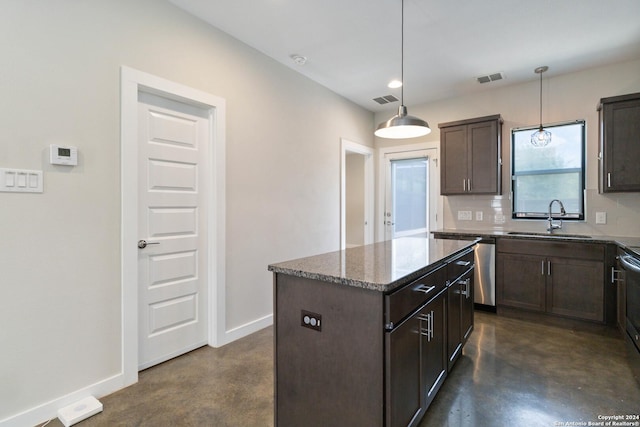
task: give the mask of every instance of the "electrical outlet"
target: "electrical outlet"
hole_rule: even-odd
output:
[[[607,222],[607,217],[606,212],[596,212],[595,217],[595,223],[598,224],[606,224]]]
[[[475,217],[476,221],[483,221],[483,211],[476,211],[475,213]]]
[[[322,316],[319,314],[303,310],[301,310],[301,326],[312,329],[317,331],[321,331],[321,324]]]
[[[471,221],[472,219],[472,211],[458,211],[458,220]]]
[[[505,222],[505,216],[502,214],[495,214],[494,217],[494,223],[497,224],[504,224]]]

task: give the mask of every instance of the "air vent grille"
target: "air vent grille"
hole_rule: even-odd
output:
[[[399,101],[400,100],[396,97],[392,95],[388,95],[380,97],[379,97],[372,99],[376,102],[381,105],[385,104]]]
[[[477,81],[482,84],[504,79],[505,77],[504,73],[500,72],[496,73],[494,73],[489,75],[477,77]]]

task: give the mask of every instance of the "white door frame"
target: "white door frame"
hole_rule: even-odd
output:
[[[376,211],[380,214],[376,216],[375,241],[379,242],[385,240],[385,229],[384,220],[385,202],[386,196],[385,191],[386,179],[385,156],[391,153],[405,153],[413,151],[434,150],[435,156],[429,155],[429,218],[429,231],[433,231],[439,228],[443,217],[443,201],[440,192],[440,164],[439,160],[440,152],[438,142],[427,142],[414,144],[397,146],[383,147],[378,149],[378,161],[377,198]]]
[[[364,189],[364,197],[365,217],[366,225],[364,237],[364,244],[369,244],[374,242],[374,229],[373,225],[374,219],[374,202],[375,196],[374,191],[374,149],[370,147],[354,142],[341,137],[341,175],[340,182],[341,186],[340,193],[340,249],[346,249],[346,157],[348,153],[356,153],[364,156],[364,172],[365,176]]]
[[[208,344],[215,347],[224,344],[225,324],[225,117],[226,103],[224,99],[150,74],[122,66],[121,71],[121,256],[122,363],[123,387],[138,381],[138,253],[137,242],[139,238],[137,197],[138,187],[138,117],[137,108],[139,90],[210,110],[210,139],[211,143],[209,158],[203,160],[211,170],[211,180],[207,196],[209,205],[208,222],[209,261],[208,304],[209,313]]]

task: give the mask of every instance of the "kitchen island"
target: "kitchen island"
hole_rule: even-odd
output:
[[[416,426],[462,351],[462,347],[473,328],[473,241],[434,239],[421,234],[271,265],[268,269],[274,273],[275,359],[275,425],[280,427],[297,426]]]

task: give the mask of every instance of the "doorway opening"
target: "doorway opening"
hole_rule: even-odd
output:
[[[374,176],[373,149],[346,139],[341,139],[341,220],[340,235],[341,249],[373,243],[374,237],[373,217],[374,213]]]

